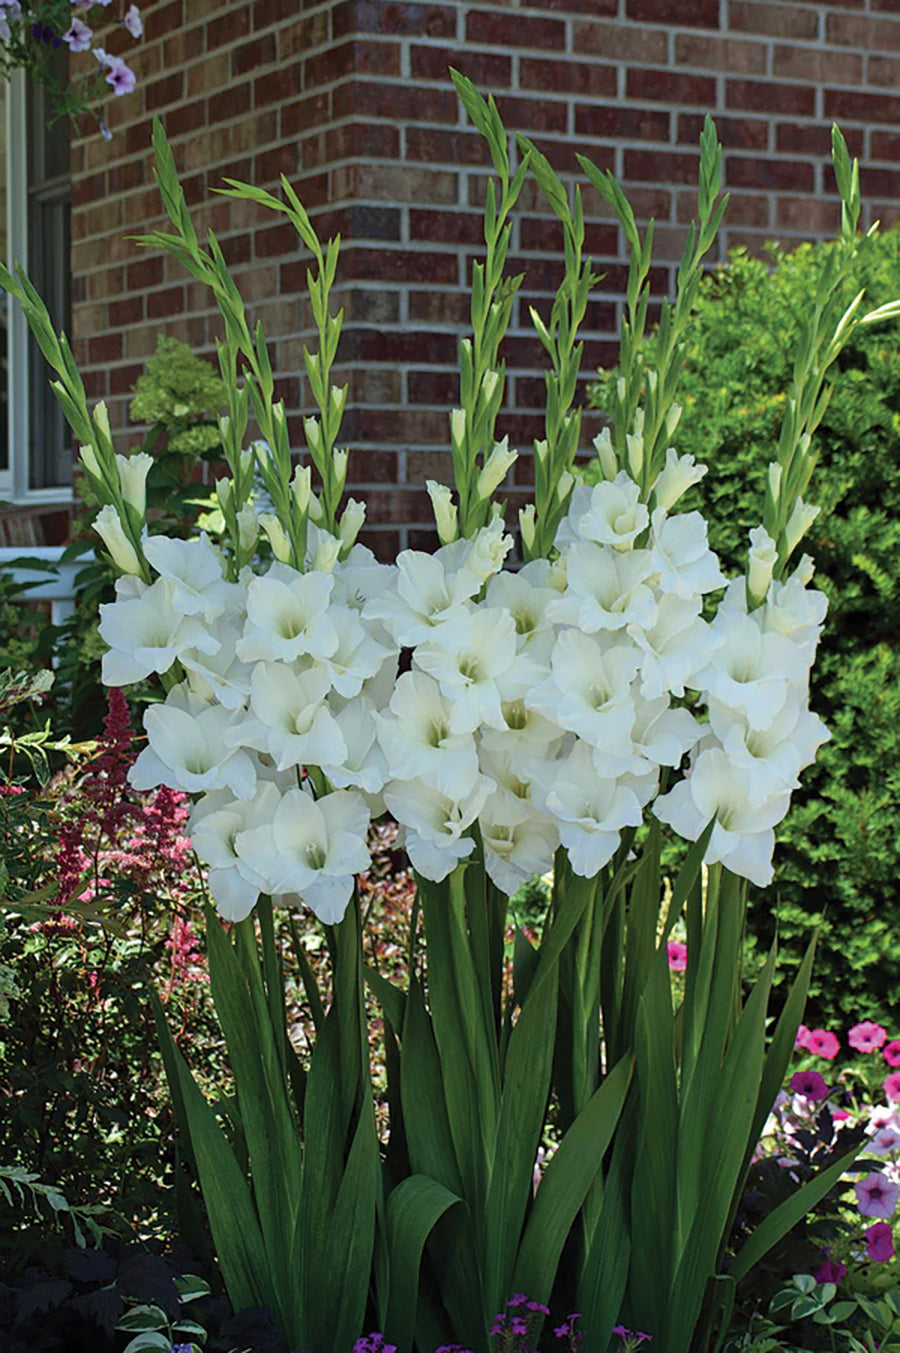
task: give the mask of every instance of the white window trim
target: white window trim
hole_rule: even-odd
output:
[[[9,469],[0,471],[0,498],[25,507],[35,507],[43,504],[64,505],[74,500],[71,485],[36,489],[29,488],[29,406],[28,391],[29,369],[28,324],[17,301],[10,298],[7,320],[8,421]],[[7,199],[6,207],[8,252],[7,266],[12,270],[18,262],[28,269],[28,241],[27,122],[25,111],[27,106],[26,73],[20,69],[10,73],[6,101]]]

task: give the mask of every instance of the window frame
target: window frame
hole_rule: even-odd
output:
[[[10,297],[7,316],[7,402],[9,464],[7,469],[0,469],[0,498],[17,506],[33,508],[44,504],[58,506],[73,502],[72,484],[37,488],[30,487],[30,350],[28,325],[20,305]],[[7,182],[6,212],[8,268],[20,262],[27,271],[29,267],[28,108],[27,76],[23,69],[12,71],[7,82],[5,116],[6,130]]]

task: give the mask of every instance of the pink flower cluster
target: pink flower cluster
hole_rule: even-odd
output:
[[[864,1020],[852,1027],[847,1033],[847,1044],[855,1051],[866,1054],[880,1051],[884,1060],[893,1070],[881,1083],[888,1102],[900,1104],[900,1039],[896,1038],[888,1041],[887,1029],[872,1020]],[[840,1049],[840,1041],[833,1032],[821,1028],[809,1029],[806,1025],[800,1024],[795,1041],[796,1048],[829,1060],[835,1059]],[[816,1076],[814,1072],[796,1074]],[[822,1094],[816,1093],[813,1097],[824,1098]]]

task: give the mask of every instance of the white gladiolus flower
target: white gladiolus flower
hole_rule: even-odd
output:
[[[707,472],[708,468],[705,464],[695,464],[693,455],[678,456],[674,448],[670,447],[666,451],[666,463],[653,486],[656,506],[667,511],[678,501],[689,488],[700,481]]]
[[[582,500],[574,494],[569,514],[574,531],[578,537],[621,550],[631,549],[637,536],[645,530],[649,523],[648,509],[639,499],[639,489],[626,471],[620,471],[612,482],[597,483],[591,491],[589,505],[586,511],[582,511]]]
[[[735,769],[743,776],[749,800],[754,803],[763,801],[774,794],[792,791],[799,786],[799,772],[814,761],[817,749],[831,737],[822,720],[802,705],[795,692],[779,710],[769,727],[761,731],[752,730],[745,716],[713,699],[709,701],[710,726]]]
[[[451,702],[442,692],[437,682],[423,672],[414,670],[400,676],[390,702],[390,713],[374,715],[378,740],[385,754],[391,778],[399,781],[421,779],[451,797],[463,798],[478,779],[478,760],[475,743],[470,733],[453,733],[450,728]]]
[[[724,640],[700,615],[700,599],[686,600],[669,593],[660,596],[652,625],[645,630],[634,624],[627,627],[627,636],[643,651],[640,661],[641,695],[646,699],[653,700],[670,694],[682,697],[686,686],[695,684],[695,675],[706,667],[714,653]]]
[[[806,689],[807,668],[802,649],[779,633],[761,631],[754,617],[730,612],[724,616],[718,615],[712,627],[723,640],[707,667],[693,677],[693,684],[726,706],[744,714],[752,730],[761,731],[770,727],[794,685]]]
[[[748,798],[746,782],[720,747],[708,747],[699,753],[687,777],[654,803],[653,813],[685,839],[696,840],[710,820],[715,818],[715,824],[705,859],[707,864],[721,862],[734,873],[760,886],[767,886],[773,879],[772,855],[775,842],[773,827],[786,815],[790,795],[782,792],[754,805]]]
[[[551,676],[536,686],[525,698],[526,704],[562,727],[576,733],[591,745],[618,752],[631,750],[631,730],[636,715],[630,686],[640,662],[640,651],[629,645],[619,644],[611,646],[601,643],[594,637],[570,629],[559,634],[551,660]]]
[[[433,555],[411,550],[401,552],[397,559],[396,589],[374,597],[364,606],[363,616],[366,621],[379,620],[383,622],[397,644],[403,647],[412,647],[431,638],[435,629],[450,620],[466,614],[468,600],[480,590],[481,583],[475,575],[458,567],[460,548],[468,549],[469,541],[457,541],[440,549]]]
[[[559,600],[559,591],[550,584],[550,566],[545,560],[537,560],[525,565],[518,573],[501,572],[490,579],[485,596],[486,606],[504,608],[510,612],[514,622],[519,650],[527,652],[542,645],[543,637],[551,634],[553,626],[548,610],[550,603]],[[547,566],[542,569],[534,569],[535,564]]]
[[[205,532],[201,532],[198,538],[186,541],[159,535],[146,537],[143,550],[149,563],[171,586],[175,605],[186,615],[202,615],[209,623],[228,608],[232,586],[223,579],[221,557],[211,544]]]
[[[559,837],[554,823],[534,810],[525,802],[510,796],[491,795],[479,815],[479,826],[483,846],[485,871],[500,890],[509,897],[532,878],[545,873],[552,867],[554,853],[559,842]]]
[[[473,786],[452,797],[421,781],[394,781],[384,787],[384,800],[389,811],[405,828],[405,846],[413,867],[428,880],[440,882],[450,874],[460,859],[467,857],[475,846],[472,838],[463,835],[479,815],[494,783],[486,777],[479,776]]]
[[[621,829],[626,826],[639,826],[642,819],[641,805],[632,789],[626,788],[614,781],[598,778],[589,746],[579,741],[565,760],[559,763],[544,795],[545,807],[555,821],[561,842],[567,851],[573,871],[583,877],[593,878],[612,857],[619,844]]]
[[[107,685],[126,686],[144,679],[153,672],[165,673],[184,650],[195,649],[208,654],[217,652],[218,642],[198,618],[185,616],[178,606],[172,589],[165,580],[159,579],[149,587],[139,586],[119,590],[116,602],[100,606],[100,633],[110,650],[102,658],[102,680]]]
[[[250,746],[271,756],[280,772],[292,766],[342,763],[348,751],[336,720],[324,703],[330,688],[329,673],[319,664],[303,671],[283,663],[260,663],[254,668],[251,680],[250,717],[233,726],[229,733],[232,743]]]
[[[222,616],[211,625],[208,632],[219,645],[213,654],[204,653],[194,646],[179,650],[179,660],[186,671],[190,688],[207,701],[217,700],[227,709],[239,709],[245,704],[250,691],[251,667],[236,658],[236,647],[241,634],[229,617]]]
[[[707,541],[707,523],[698,511],[667,518],[664,509],[658,508],[653,512],[651,538],[651,571],[658,575],[658,584],[663,593],[672,593],[681,598],[690,599],[725,586],[728,580],[721,571],[717,557],[709,548]]]
[[[365,546],[356,543],[334,572],[332,602],[361,612],[367,601],[373,597],[380,596],[391,590],[394,585],[397,570],[392,566],[379,563],[371,550]],[[378,627],[379,638],[383,631]]]
[[[235,714],[219,705],[204,705],[181,686],[172,691],[164,704],[151,705],[145,711],[143,720],[149,744],[139,755],[129,773],[129,781],[136,789],[145,789],[164,784],[192,793],[229,788],[238,800],[252,797],[256,787],[256,770],[250,756],[227,741],[227,735],[235,720]]]
[[[827,599],[823,593],[806,587],[811,575],[802,565],[810,560],[805,555],[798,569],[784,582],[775,582],[771,585],[762,614],[762,623],[765,630],[784,635],[802,649],[807,666],[811,666],[827,609]]]
[[[117,511],[113,505],[107,504],[101,508],[93,522],[93,528],[101,537],[113,561],[124,573],[137,575],[141,574],[141,564],[134,547],[126,535]]]
[[[329,615],[337,636],[337,645],[328,656],[322,658],[322,664],[329,674],[332,687],[341,697],[350,698],[359,694],[364,681],[376,674],[392,649],[376,640],[363,624],[357,611],[332,605]]]
[[[319,572],[301,574],[276,562],[266,576],[254,579],[249,583],[246,602],[247,620],[244,634],[237,647],[238,657],[247,662],[280,660],[289,663],[303,656],[322,658],[334,653],[338,643],[337,633],[328,612],[333,583],[332,575]]]
[[[636,715],[632,735],[635,747],[650,761],[657,765],[677,767],[685,754],[693,748],[704,731],[702,727],[690,712],[683,708],[670,708],[666,696],[649,701],[639,697],[635,702]]]
[[[505,727],[498,681],[516,662],[515,624],[509,612],[501,608],[483,607],[444,625],[432,642],[420,645],[415,651],[414,662],[437,680],[443,693],[450,701],[449,729],[453,733],[470,733],[483,723],[495,728]]]
[[[276,895],[296,893],[326,925],[340,922],[352,895],[355,875],[369,866],[370,856],[365,842],[370,817],[363,797],[351,790],[337,790],[317,800],[301,789],[290,789],[281,799],[269,824],[238,832],[233,843],[238,859],[265,880],[266,891]]]
[[[191,812],[189,831],[192,844],[199,858],[209,865],[208,883],[219,913],[224,919],[234,922],[246,919],[265,887],[265,880],[237,856],[234,844],[238,833],[271,823],[282,795],[273,782],[260,782],[252,799],[235,800],[226,792],[209,793],[195,805]]]
[[[631,624],[647,629],[653,624],[657,607],[653,592],[646,584],[651,572],[649,550],[635,550],[623,553],[586,542],[579,542],[566,552],[567,591],[548,606],[548,615],[557,622],[573,625],[587,633],[620,629]]]
[[[148,473],[153,463],[153,457],[143,451],[127,457],[116,454],[115,459],[123,499],[133,507],[141,518],[146,514],[146,482]]]
[[[335,720],[345,743],[346,753],[340,762],[321,762],[321,768],[335,788],[358,788],[368,796],[375,796],[380,792],[388,778],[387,762],[376,737],[376,710],[370,701],[358,695],[335,714]]]

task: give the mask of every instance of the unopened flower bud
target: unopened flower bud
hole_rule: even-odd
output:
[[[291,482],[291,490],[299,512],[304,516],[309,512],[312,493],[311,482],[311,467],[296,465]]]
[[[642,432],[626,433],[626,442],[628,463],[632,476],[635,480],[639,479],[642,469],[644,456],[643,437]]]
[[[307,443],[311,451],[317,454],[321,453],[322,447],[322,436],[318,418],[312,417],[304,417],[303,422],[304,432]]]
[[[536,509],[534,504],[528,504],[527,506],[519,510],[519,524],[523,543],[528,550],[533,547],[536,535]]]
[[[776,462],[771,462],[768,467],[768,480],[769,488],[773,502],[777,502],[779,497],[783,471],[780,463]]]
[[[324,520],[324,511],[318,497],[313,493],[311,493],[308,502],[308,512],[310,520],[316,524],[321,524]]]
[[[141,452],[128,457],[117,454],[115,458],[122,496],[136,511],[139,517],[143,519],[146,509],[146,482],[148,473],[153,463],[153,457],[146,453]]]
[[[442,545],[452,543],[458,537],[458,510],[453,501],[450,488],[430,478],[426,483],[426,489],[430,498],[435,518],[437,533]]]
[[[476,484],[476,496],[479,501],[484,501],[492,497],[494,492],[506,476],[509,469],[517,458],[518,453],[508,448],[508,436],[495,445],[480,472]]]
[[[688,489],[700,481],[707,472],[708,467],[702,464],[695,464],[693,455],[678,456],[674,448],[670,447],[666,449],[666,462],[653,487],[657,507],[662,507],[666,512],[679,500]]]
[[[332,452],[332,463],[336,481],[342,491],[346,481],[348,464],[348,450],[336,448]]]
[[[776,543],[761,524],[749,532],[751,547],[748,558],[748,594],[755,603],[760,603],[765,599],[773,574],[775,564],[777,560],[777,550]]]
[[[123,573],[137,575],[141,573],[141,563],[135,550],[125,532],[118,514],[114,506],[108,504],[101,508],[93,523],[93,528],[101,537],[113,561]]]
[[[561,503],[565,501],[575,484],[575,477],[568,471],[563,471],[559,479],[557,486],[556,494],[558,502]]]
[[[450,422],[451,440],[455,450],[460,451],[463,447],[465,442],[466,426],[466,415],[464,409],[457,408],[452,410],[450,414]]]
[[[315,571],[331,573],[338,561],[342,548],[342,541],[325,530],[321,530],[317,534],[315,540],[315,547],[310,567]]]
[[[784,536],[786,555],[790,556],[794,549],[809,529],[820,510],[818,505],[806,504],[798,497],[784,531]]]
[[[101,400],[95,405],[92,416],[92,420],[95,426],[101,433],[107,442],[111,444],[112,440],[111,430],[108,410],[105,401]]]
[[[251,448],[240,451],[239,461],[240,469],[243,475],[249,474],[252,468],[254,459],[254,452]],[[268,452],[268,443],[262,443],[262,444]]]
[[[617,458],[612,443],[610,427],[605,427],[594,439],[593,444],[597,452],[603,474],[606,480],[610,481],[614,480],[619,469]]]
[[[291,557],[291,548],[290,541],[281,523],[274,514],[266,513],[259,516],[258,521],[269,541],[275,558],[278,562],[287,563]]]
[[[233,495],[234,488],[232,479],[223,478],[215,481],[215,491],[217,500],[220,508],[223,512],[226,511]]]
[[[665,420],[665,425],[666,435],[669,437],[673,436],[680,420],[682,412],[682,406],[674,402],[667,413]]]
[[[339,387],[332,386],[330,392],[332,408],[334,409],[340,418],[343,414],[347,396],[348,386]]]
[[[246,503],[237,514],[238,534],[238,543],[242,553],[249,554],[255,547],[259,534],[260,520],[252,503]]]
[[[340,540],[345,554],[349,551],[356,541],[366,517],[366,508],[363,502],[350,498],[339,521],[338,528]]]
[[[88,445],[81,445],[79,449],[81,463],[91,476],[102,481],[102,472],[100,464],[93,446]]]
[[[549,454],[549,442],[545,439],[541,439],[534,442],[535,453],[542,466],[546,461]]]
[[[483,373],[481,388],[481,396],[487,404],[492,400],[498,385],[499,379],[499,373],[493,370],[488,370]]]

